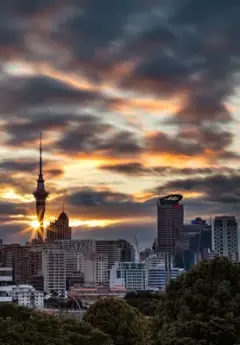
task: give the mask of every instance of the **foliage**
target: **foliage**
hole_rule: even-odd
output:
[[[0,344],[9,345],[81,345],[112,345],[110,337],[99,330],[94,328],[90,325],[73,319],[62,319],[58,317],[51,316],[41,312],[36,312],[26,308],[17,306],[10,304],[0,305]]]
[[[131,307],[123,300],[116,298],[106,297],[101,299],[94,304],[89,308],[84,316],[84,321],[89,322],[93,326],[98,328],[105,333],[110,335],[116,345],[147,345],[147,322],[145,318],[138,310]]]
[[[141,313],[147,316],[154,316],[161,307],[162,303],[163,303],[165,294],[163,292],[157,293],[156,293],[149,291],[139,291],[135,292],[130,292],[126,294],[125,299],[127,303],[133,307],[138,309]]]
[[[190,272],[180,276],[174,281],[170,282],[166,290],[165,298],[153,329],[154,332],[155,344],[168,345],[235,345],[240,343],[240,265],[232,263],[226,258],[215,258],[215,260],[205,261],[193,268]]]

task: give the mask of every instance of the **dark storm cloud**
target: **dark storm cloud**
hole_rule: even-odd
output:
[[[176,155],[187,155],[185,156],[203,155],[209,150],[215,153],[217,158],[236,158],[239,156],[233,152],[227,150],[232,143],[233,139],[232,133],[225,131],[217,129],[211,128],[199,128],[193,129],[189,128],[178,132],[177,135],[169,135],[163,132],[156,132],[147,138],[147,149],[151,152],[168,153]]]
[[[212,176],[206,177],[197,177],[193,178],[174,180],[156,189],[155,192],[161,194],[167,191],[179,191],[180,193],[189,192],[198,192],[206,194],[202,199],[203,199],[217,203],[239,203],[240,199],[240,187],[239,189],[240,181],[240,174],[236,174],[224,175],[217,174]]]
[[[58,145],[60,149],[66,152],[77,153],[75,152],[82,153],[103,154],[111,156],[117,155],[122,156],[141,153],[143,149],[133,133],[126,131],[122,131],[111,125],[103,122],[99,118],[92,116],[86,116],[78,119],[78,126],[71,130],[69,130],[59,142]]]
[[[0,162],[0,171],[6,172],[9,174],[20,173],[24,173],[32,175],[32,173],[37,173],[39,168],[37,159],[35,160],[21,160],[15,161],[11,160],[7,160]],[[59,167],[57,169],[56,164],[57,163],[52,163],[51,161],[47,162],[49,161],[44,160],[44,172],[46,176],[46,177],[51,178],[58,177],[62,175],[63,173],[63,169]],[[56,166],[53,168],[54,164]]]
[[[77,103],[81,105],[85,104],[89,101],[97,100],[97,95],[87,91],[79,90],[72,88],[65,83],[46,77],[36,77],[22,78],[18,78],[11,78],[6,81],[2,81],[0,85],[0,98],[1,102],[0,109],[1,112],[18,112],[22,108],[24,109],[36,106],[45,106],[55,104],[64,105],[72,103]]]
[[[116,204],[129,202],[129,203],[133,201],[131,197],[128,195],[119,193],[115,193],[109,190],[97,191],[90,188],[84,188],[72,194],[69,198],[69,202],[73,204],[73,205],[86,206],[92,206],[110,204]]]
[[[127,163],[111,165],[104,165],[100,166],[100,170],[106,170],[110,172],[122,174],[132,176],[141,176],[145,175],[154,176],[169,176],[169,174],[174,175],[180,175],[184,176],[195,175],[210,175],[218,173],[233,173],[240,172],[240,169],[233,169],[225,167],[215,168],[173,168],[169,166],[164,166],[160,167],[156,166],[150,167],[146,167],[142,164],[138,162],[130,162],[132,163]]]

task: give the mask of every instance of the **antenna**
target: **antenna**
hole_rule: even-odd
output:
[[[39,175],[42,175],[42,132],[40,132],[40,136],[39,149],[40,156],[39,167]]]

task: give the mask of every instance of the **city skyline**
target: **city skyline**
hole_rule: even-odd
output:
[[[165,195],[176,193],[184,195],[185,220],[189,221],[197,216],[208,219],[212,216],[226,214],[237,216],[239,212],[240,186],[239,142],[238,133],[240,116],[238,96],[239,90],[237,77],[240,51],[238,45],[239,23],[235,1],[205,1],[197,2],[126,0],[116,2],[108,0],[93,0],[78,5],[72,0],[63,5],[53,1],[50,9],[43,0],[34,1],[33,7],[24,0],[19,2],[1,0],[0,8],[5,18],[0,29],[1,79],[0,123],[2,135],[0,141],[0,177],[1,181],[0,200],[0,236],[7,243],[24,242],[28,239],[32,225],[36,225],[35,199],[32,194],[36,187],[39,132],[43,132],[45,188],[50,193],[45,217],[48,222],[56,219],[62,208],[63,200],[73,228],[73,236],[80,238],[126,238],[132,242],[136,234],[140,243],[148,246],[156,234],[156,199]]]

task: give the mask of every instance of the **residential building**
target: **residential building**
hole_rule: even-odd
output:
[[[230,260],[235,261],[239,261],[239,254],[238,231],[238,224],[234,216],[219,216],[214,218],[214,252],[221,256],[227,256]]]
[[[100,254],[93,252],[85,255],[84,260],[84,285],[87,286],[102,286],[107,285],[108,281],[108,256],[103,254]]]
[[[54,291],[60,294],[67,289],[66,288],[66,252],[62,250],[54,249],[44,249],[42,255],[42,266],[44,281],[44,291],[48,293]]]
[[[12,285],[13,277],[13,271],[12,267],[0,267],[0,303],[2,302],[6,303],[7,302],[12,302],[12,298],[10,294],[9,293],[9,286]]]
[[[12,297],[13,302],[15,302],[20,305],[27,307],[36,308],[43,308],[44,306],[44,293],[36,290],[30,285],[23,285],[19,284],[21,285],[11,286],[9,292]]]

